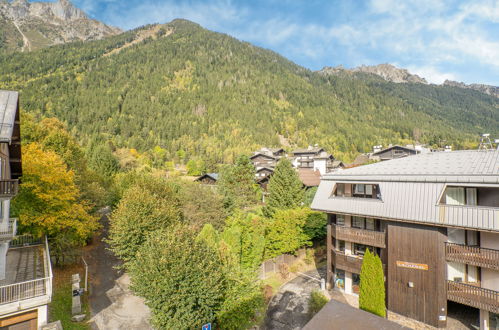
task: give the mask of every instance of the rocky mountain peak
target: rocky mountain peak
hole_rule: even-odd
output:
[[[450,86],[469,89],[472,89],[483,93],[489,95],[499,98],[499,88],[498,86],[494,86],[482,84],[470,84],[468,85],[462,82],[453,81],[449,80],[445,80],[443,84],[445,86]]]
[[[55,2],[29,2],[26,0],[18,0],[8,1],[0,0],[0,32],[3,30],[9,33],[6,39],[11,42],[6,45],[0,45],[0,47],[5,47],[16,50],[31,50],[57,44],[78,40],[82,41],[100,39],[107,36],[121,33],[120,29],[108,26],[95,20],[88,18],[84,12],[73,5],[71,1],[67,0],[58,0]],[[24,45],[19,48],[19,44]]]
[[[372,74],[376,75],[382,78],[387,81],[397,83],[418,83],[427,84],[427,81],[423,78],[419,77],[418,75],[412,74],[406,69],[398,68],[393,65],[387,63],[373,66],[369,66],[363,65],[362,66],[350,69],[346,69],[342,66],[332,67],[327,67],[323,68],[320,72],[326,74],[337,74],[343,72],[355,73],[358,72]]]

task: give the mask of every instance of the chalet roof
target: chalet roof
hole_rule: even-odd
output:
[[[342,161],[336,160],[332,162],[332,167],[335,168],[341,167],[345,167],[345,165]]]
[[[298,171],[298,175],[303,184],[308,187],[312,187],[319,186],[321,178],[321,173],[317,170],[308,169],[304,168],[299,168]]]
[[[325,151],[321,151],[318,155],[314,156],[314,159],[334,159],[334,156],[333,155],[328,153]]]
[[[10,143],[12,139],[13,132],[18,104],[18,92],[0,90],[0,142],[6,142]]]
[[[308,147],[310,148],[300,149],[295,149],[293,152],[293,154],[300,154],[304,153],[313,154],[317,154],[324,150],[323,148],[317,147]]]
[[[414,152],[418,152],[413,148],[398,145],[394,145],[373,153],[373,155],[377,155],[385,152],[396,148],[401,149],[403,149],[407,151]]]
[[[202,180],[202,179],[207,177],[212,179],[216,181],[218,181],[219,175],[218,173],[207,173],[199,177],[194,181],[197,181]]]
[[[253,159],[259,156],[261,156],[265,157],[269,159],[276,160],[276,157],[260,152],[258,152],[256,153],[249,158],[252,159]]]
[[[338,172],[334,172],[324,175],[323,180],[358,180],[381,181],[411,181],[434,182],[477,183],[499,183],[499,150],[482,151],[474,150],[463,150],[465,151],[442,152],[437,152],[422,154],[356,167]]]
[[[280,152],[285,150],[282,148],[266,148],[269,150],[273,153],[275,153]]]
[[[274,169],[269,167],[261,167],[257,169],[256,172],[261,172],[259,171],[267,170],[273,172],[274,172]]]

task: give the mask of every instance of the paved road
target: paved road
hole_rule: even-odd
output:
[[[267,313],[262,330],[300,330],[311,318],[308,310],[310,295],[312,291],[320,289],[320,283],[304,276],[299,276],[282,286],[279,291],[272,299],[268,306]],[[305,274],[316,278],[325,277],[325,267],[308,272]]]
[[[128,276],[121,271],[116,270],[115,266],[120,265],[120,262],[108,248],[108,244],[104,241],[108,233],[108,219],[106,215],[102,215],[101,222],[103,228],[101,233],[94,238],[92,243],[86,248],[85,257],[89,266],[90,295],[89,297],[91,316],[91,323],[92,329],[131,329],[143,330],[151,329],[148,321],[150,313],[142,298],[134,296],[129,289],[130,280]]]

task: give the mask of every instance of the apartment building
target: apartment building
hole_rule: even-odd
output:
[[[386,305],[389,310],[418,320],[437,327],[446,327],[448,300],[464,305],[466,310],[480,318],[480,329],[495,329],[499,327],[499,151],[455,151],[421,154],[330,173],[323,176],[312,206],[313,209],[326,212],[329,218],[327,241],[328,260],[327,279],[330,285],[352,294],[358,293],[363,254],[368,249],[378,254],[382,261],[385,273]]]
[[[36,239],[31,236],[17,236],[17,220],[10,218],[10,201],[18,192],[19,179],[22,175],[21,154],[20,125],[18,106],[18,92],[0,91],[0,329],[38,329],[47,323],[48,314],[47,306],[51,299],[52,287],[52,274],[49,251],[46,239]]]

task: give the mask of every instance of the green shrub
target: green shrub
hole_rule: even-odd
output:
[[[382,317],[386,317],[385,294],[384,275],[381,260],[377,255],[373,254],[367,249],[365,254],[363,260],[360,276],[359,308]]]
[[[319,291],[313,291],[310,298],[309,305],[309,312],[311,316],[312,316],[319,312],[328,302],[329,301],[327,297]]]

